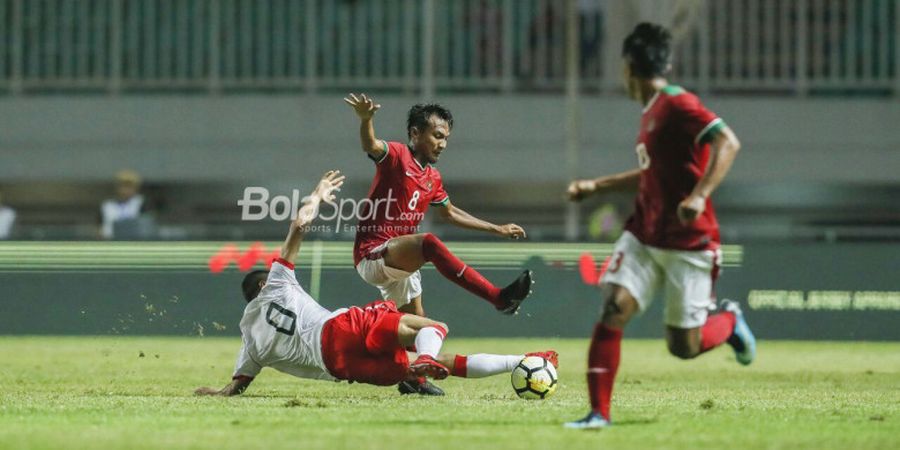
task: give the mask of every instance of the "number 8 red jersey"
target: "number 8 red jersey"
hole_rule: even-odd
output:
[[[423,167],[413,156],[410,148],[404,143],[383,141],[386,152],[376,163],[376,173],[367,196],[368,201],[362,202],[359,211],[359,220],[354,247],[354,266],[358,264],[372,250],[391,238],[416,233],[429,205],[445,205],[450,199],[444,189],[439,171],[430,164]]]
[[[678,204],[689,195],[705,172],[709,160],[711,139],[725,122],[703,106],[698,97],[677,86],[670,85],[657,92],[644,108],[636,146],[637,157],[641,172],[639,188],[634,212],[626,224],[626,229],[636,236],[643,244],[660,248],[684,250],[700,250],[717,248],[720,242],[719,229],[711,199],[707,199],[705,211],[691,225],[682,225],[677,216]]]

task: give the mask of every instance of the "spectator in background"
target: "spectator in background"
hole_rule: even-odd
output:
[[[582,76],[587,78],[599,76],[600,72],[600,61],[602,38],[604,34],[603,25],[604,18],[603,13],[603,5],[601,0],[579,0],[577,5],[580,25],[580,68]]]
[[[0,240],[9,239],[16,217],[16,211],[10,207],[3,205],[2,200],[2,192],[0,192]]]
[[[100,236],[104,239],[137,239],[149,237],[152,226],[152,219],[147,214],[147,203],[140,191],[142,181],[140,175],[132,170],[122,170],[115,175],[115,198],[103,201],[100,208]]]

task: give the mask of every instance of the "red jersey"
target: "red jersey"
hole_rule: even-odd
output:
[[[429,205],[445,205],[450,199],[444,189],[440,172],[430,164],[423,167],[412,155],[412,149],[402,143],[385,141],[386,149],[384,154],[376,163],[376,173],[367,197],[369,201],[363,202],[360,208],[359,221],[354,247],[354,265],[358,264],[373,249],[391,238],[415,233]]]
[[[703,106],[698,97],[677,86],[670,85],[657,92],[643,110],[636,150],[641,171],[639,189],[634,212],[624,227],[646,245],[668,249],[687,250],[717,249],[720,241],[719,230],[712,202],[708,197],[704,212],[691,225],[684,225],[678,220],[677,209],[680,202],[689,196],[705,171],[709,160],[711,139],[724,125],[723,121]]]

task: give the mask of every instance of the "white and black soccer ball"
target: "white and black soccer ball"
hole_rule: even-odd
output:
[[[547,360],[538,356],[529,356],[522,359],[511,373],[511,380],[512,386],[518,396],[525,399],[545,399],[551,396],[556,391],[558,384],[558,379],[555,367]]]

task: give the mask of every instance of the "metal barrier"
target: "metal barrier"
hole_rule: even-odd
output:
[[[15,94],[51,90],[79,91],[204,90],[215,92],[248,89],[294,89],[304,91],[360,87],[429,93],[435,90],[557,91],[564,86],[566,46],[577,46],[582,90],[609,91],[619,88],[618,50],[628,26],[640,19],[655,19],[673,27],[677,40],[675,74],[679,82],[702,91],[790,92],[801,95],[822,90],[846,92],[900,92],[900,0],[731,0],[674,2],[661,0],[606,1],[600,0],[569,0],[577,11],[578,23],[566,23],[566,1],[546,0],[0,0],[0,88]],[[568,26],[578,26],[577,42],[566,41]]]

